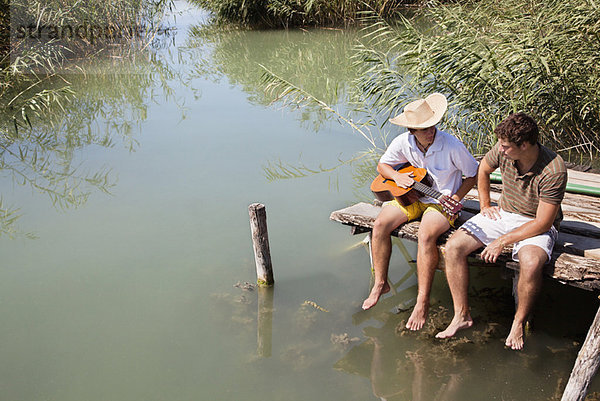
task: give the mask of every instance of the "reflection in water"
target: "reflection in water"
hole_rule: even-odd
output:
[[[227,79],[231,84],[240,86],[249,96],[250,101],[257,104],[268,105],[274,100],[265,94],[261,77],[264,71],[261,65],[300,86],[318,98],[330,104],[339,104],[343,101],[349,84],[354,77],[351,57],[357,35],[354,31],[328,30],[319,29],[311,31],[302,30],[270,31],[263,32],[259,31],[217,30],[196,26],[191,28],[187,48],[196,56],[192,77],[210,78],[214,80]],[[316,130],[323,124],[323,119],[330,116],[323,113],[315,115],[316,109],[301,113],[301,120],[313,124]],[[206,50],[198,53],[193,50]]]
[[[258,286],[258,306],[257,329],[257,355],[260,357],[270,357],[272,352],[272,336],[273,314],[273,287],[266,287]]]
[[[383,298],[374,310],[357,312],[353,316],[354,325],[368,325],[363,328],[365,340],[351,348],[333,365],[337,369],[365,377],[370,380],[374,397],[383,400],[406,400],[419,401],[428,400],[503,399],[523,399],[523,388],[531,387],[541,389],[539,393],[527,394],[527,399],[534,400],[559,399],[570,370],[564,368],[572,365],[573,354],[578,345],[547,338],[533,332],[529,340],[527,352],[515,353],[508,352],[503,345],[504,338],[511,321],[514,305],[511,290],[510,280],[505,280],[505,285],[497,287],[501,272],[495,269],[495,277],[490,278],[490,267],[477,267],[472,274],[470,296],[474,299],[472,311],[476,324],[462,336],[443,340],[435,339],[435,334],[453,318],[442,299],[433,301],[428,321],[422,330],[413,332],[404,328],[417,292],[414,282],[415,267],[412,258],[400,240],[394,239],[407,263],[400,273],[400,279],[390,284],[393,290]],[[550,315],[573,312],[569,306],[547,306],[560,302],[554,298],[556,288],[546,289],[546,295],[535,315],[543,322]],[[585,322],[578,322],[579,328],[571,327],[571,331],[585,329]],[[570,288],[575,295],[584,297],[588,296]],[[542,390],[551,388],[551,393]],[[481,391],[485,387],[485,397]],[[541,326],[554,323],[546,322]]]
[[[373,345],[373,353],[371,363],[370,377],[374,396],[384,400],[405,400],[409,399],[414,401],[437,400],[456,400],[457,391],[462,380],[461,370],[465,368],[459,360],[453,360],[446,368],[447,374],[440,374],[440,367],[448,356],[447,351],[440,355],[432,355],[432,349],[424,349],[416,351],[406,351],[403,355],[399,353],[395,336],[389,336],[383,333],[393,333],[393,330],[385,331],[385,324],[378,336],[376,333],[367,334]],[[434,375],[428,368],[435,365],[438,372]]]
[[[196,26],[191,28],[186,51],[194,65],[189,79],[208,78],[217,81],[225,79],[231,84],[239,86],[249,95],[248,100],[255,104],[270,105],[279,100],[278,95],[265,89],[267,79],[264,75],[267,70],[300,88],[312,101],[302,102],[302,107],[293,106],[293,116],[299,120],[301,125],[315,131],[323,130],[331,121],[340,122],[350,134],[353,129],[341,120],[353,106],[349,101],[351,84],[356,77],[353,56],[360,32],[350,30],[324,29],[273,31],[241,31]],[[366,150],[351,157],[339,158],[337,162],[330,165],[307,165],[300,161],[293,165],[287,161],[275,160],[267,161],[264,167],[265,176],[270,180],[298,178],[320,173],[332,173],[343,165],[353,165],[355,193],[361,198],[365,196],[365,183],[371,179],[376,164],[379,141],[386,141],[382,138],[373,138],[368,125],[361,126],[369,140],[364,142]],[[322,102],[336,111],[328,111],[316,101]],[[363,124],[355,121],[351,124]],[[356,116],[361,114],[355,110]]]
[[[0,116],[0,129],[4,134],[0,139],[0,169],[2,176],[11,180],[15,184],[28,187],[47,196],[55,207],[62,209],[82,206],[94,190],[109,193],[117,179],[111,175],[109,166],[90,166],[88,162],[79,160],[79,154],[93,148],[111,149],[118,143],[133,152],[137,146],[137,137],[140,133],[140,125],[147,117],[147,103],[156,80],[163,83],[164,94],[168,98],[170,94],[165,77],[172,77],[171,67],[157,58],[150,62],[142,56],[118,62],[97,59],[80,66],[79,73],[67,75],[69,87],[74,95],[60,102],[55,102],[51,108],[40,108],[34,117],[27,117],[28,125],[18,124],[12,108],[6,108]],[[12,236],[20,233],[17,227],[15,209],[5,209],[0,202],[0,234]],[[48,82],[49,87],[60,84]]]

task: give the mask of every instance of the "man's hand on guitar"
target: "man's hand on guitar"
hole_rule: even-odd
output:
[[[461,210],[463,205],[458,201],[452,197],[446,196],[448,195],[443,195],[439,200],[443,208],[451,217],[456,218]]]
[[[405,189],[410,187],[414,184],[415,180],[412,177],[415,175],[411,172],[407,172],[409,173],[398,173],[394,174],[393,179],[397,186],[398,186]]]

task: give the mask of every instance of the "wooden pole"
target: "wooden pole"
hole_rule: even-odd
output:
[[[561,401],[583,401],[586,396],[588,388],[600,364],[600,307],[588,332],[587,336],[578,356],[563,394]]]
[[[249,206],[250,221],[255,258],[257,277],[257,285],[269,287],[273,285],[274,283],[271,259],[269,246],[266,213],[265,205],[258,203],[254,203]]]

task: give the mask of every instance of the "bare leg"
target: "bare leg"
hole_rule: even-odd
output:
[[[467,260],[467,256],[473,251],[484,245],[479,240],[464,230],[458,229],[448,241],[446,245],[446,274],[448,283],[451,291],[454,307],[454,316],[448,327],[444,331],[437,333],[436,338],[448,338],[453,336],[460,330],[471,327],[473,323],[470,313],[468,302],[468,290],[469,274]]]
[[[373,227],[371,243],[372,247],[373,266],[375,279],[373,287],[368,297],[363,303],[362,308],[366,310],[374,306],[378,301],[380,296],[390,291],[390,288],[387,280],[392,246],[390,235],[395,228],[407,221],[407,217],[401,210],[394,206],[388,205],[383,208],[376,220]]]
[[[441,234],[448,230],[450,226],[444,215],[437,211],[435,212],[428,212],[423,215],[418,234],[417,272],[418,286],[418,292],[416,304],[411,315],[406,324],[406,328],[413,330],[420,330],[423,326],[427,318],[429,307],[429,301],[432,284],[439,259],[437,244],[437,240]]]
[[[504,344],[514,350],[519,350],[523,348],[524,344],[524,325],[533,307],[536,297],[540,290],[542,281],[542,269],[544,264],[548,259],[547,255],[542,248],[532,245],[528,245],[520,249],[518,255],[519,256],[520,272],[517,287],[518,303],[517,308],[510,332]]]

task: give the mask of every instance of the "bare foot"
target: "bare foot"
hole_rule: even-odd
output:
[[[414,331],[419,330],[423,327],[426,320],[428,314],[428,310],[429,306],[428,303],[423,304],[417,303],[414,308],[406,324],[406,328]]]
[[[438,333],[435,337],[441,339],[445,338],[449,338],[453,336],[460,330],[472,327],[473,323],[472,319],[469,314],[468,316],[459,316],[455,315],[453,319],[447,328],[443,331]]]
[[[513,350],[519,350],[523,349],[524,343],[524,324],[516,321],[513,321],[512,327],[510,332],[506,340],[505,345]]]
[[[390,287],[386,280],[381,284],[375,284],[372,289],[370,293],[368,298],[363,302],[362,309],[367,310],[376,305],[381,295],[382,295],[390,291]]]

